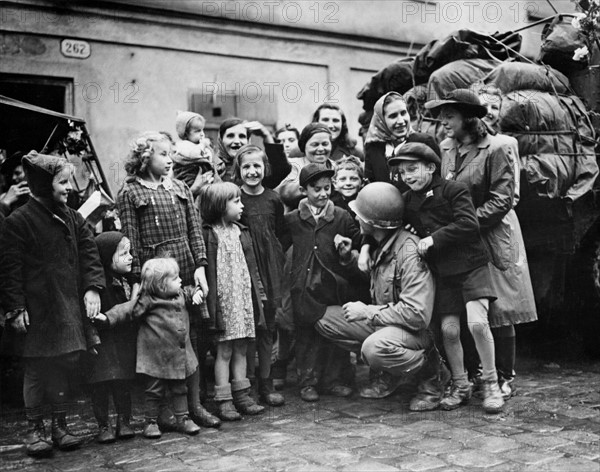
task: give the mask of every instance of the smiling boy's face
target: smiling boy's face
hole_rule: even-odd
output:
[[[403,181],[415,192],[419,192],[427,188],[431,183],[435,169],[435,164],[429,163],[420,160],[418,161],[402,161],[396,166],[394,166],[395,170],[399,173]]]
[[[346,198],[352,197],[358,193],[362,184],[362,180],[358,172],[358,171],[350,169],[339,169],[336,174],[334,184],[335,182],[335,189]]]
[[[321,177],[310,182],[304,187],[300,187],[301,193],[307,197],[309,204],[317,208],[324,208],[329,200],[332,185],[330,177]]]

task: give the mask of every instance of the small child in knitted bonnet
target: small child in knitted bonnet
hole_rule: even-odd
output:
[[[199,114],[187,111],[179,111],[177,114],[175,127],[178,135],[181,140],[175,144],[175,154],[172,158],[174,163],[173,168],[174,177],[185,182],[191,188],[194,195],[197,194],[201,185],[195,185],[199,170],[203,175],[201,184],[214,182],[214,154],[211,148],[209,139],[205,137],[204,133],[205,119]]]

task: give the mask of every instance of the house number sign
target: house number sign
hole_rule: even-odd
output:
[[[61,42],[61,53],[66,57],[76,58],[81,59],[85,59],[89,57],[91,53],[91,49],[89,43],[85,41],[73,39],[63,39]]]

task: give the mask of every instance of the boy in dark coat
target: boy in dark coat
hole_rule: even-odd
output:
[[[61,449],[69,449],[79,446],[82,441],[68,431],[66,423],[66,397],[69,373],[78,365],[79,355],[100,342],[88,319],[96,316],[100,308],[100,293],[105,287],[104,273],[92,233],[81,215],[65,205],[71,188],[70,179],[73,167],[63,158],[38,154],[33,150],[22,159],[32,196],[27,203],[15,211],[5,220],[0,238],[0,294],[6,313],[6,318],[14,333],[24,333],[23,354],[25,360],[24,399],[29,428],[25,441],[27,453],[33,456],[49,455],[53,448],[45,438],[43,411],[48,401],[52,404],[52,441]]]
[[[389,162],[390,166],[396,166],[402,179],[411,189],[403,194],[406,202],[404,221],[411,225],[421,238],[417,248],[418,254],[427,259],[436,278],[436,294],[434,312],[441,322],[442,338],[452,373],[452,387],[439,404],[442,409],[452,410],[469,401],[472,394],[472,386],[465,371],[463,350],[459,335],[461,314],[466,310],[467,322],[483,365],[484,393],[483,406],[487,413],[499,413],[504,403],[498,386],[494,355],[494,344],[489,327],[488,316],[489,304],[495,299],[488,264],[489,258],[480,234],[476,212],[467,186],[459,182],[443,180],[439,175],[440,157],[432,148],[421,142],[412,142],[398,147]]]
[[[307,197],[301,201],[298,209],[286,215],[286,221],[291,235],[293,248],[291,277],[292,281],[291,293],[296,329],[296,358],[301,398],[306,401],[317,401],[319,397],[317,387],[321,382],[321,392],[342,396],[349,396],[353,391],[336,380],[332,380],[339,371],[343,357],[346,353],[330,344],[315,331],[314,325],[325,313],[330,306],[338,306],[350,300],[351,291],[345,268],[340,264],[335,242],[336,235],[352,238],[355,248],[359,245],[360,233],[348,212],[337,207],[329,200],[332,186],[331,179],[335,171],[318,164],[309,164],[303,168],[300,174],[300,187],[302,194]],[[326,372],[329,379],[327,385],[321,371]]]

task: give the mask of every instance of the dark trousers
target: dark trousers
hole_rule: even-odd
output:
[[[94,415],[99,424],[104,425],[108,423],[109,419],[109,397],[112,395],[114,406],[117,414],[129,418],[131,417],[131,386],[129,381],[125,380],[116,380],[112,381],[99,382],[92,385],[92,399]]]
[[[325,390],[339,384],[348,383],[348,375],[346,370],[352,367],[349,361],[349,353],[331,343],[317,332],[314,327],[298,326],[296,330],[295,354],[299,388],[313,386]]]
[[[34,421],[39,419],[43,416],[45,404],[51,403],[53,413],[66,413],[67,396],[70,376],[78,365],[79,352],[59,356],[44,358],[25,358],[23,393],[27,420]]]
[[[167,394],[170,390],[173,409],[175,416],[180,416],[188,414],[187,392],[186,379],[161,379],[147,376],[145,393],[146,415],[146,420],[156,420],[159,414],[161,404],[163,404]]]

